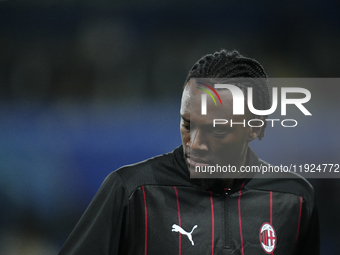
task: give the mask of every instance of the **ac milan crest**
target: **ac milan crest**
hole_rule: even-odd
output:
[[[259,236],[261,245],[265,252],[268,254],[272,253],[276,247],[277,239],[276,235],[275,230],[272,225],[266,222],[264,223],[263,223],[260,229]]]

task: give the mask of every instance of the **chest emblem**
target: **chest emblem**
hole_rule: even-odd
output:
[[[276,246],[277,241],[277,237],[275,231],[275,230],[272,225],[266,222],[267,223],[263,223],[260,229],[259,236],[260,242],[262,247],[267,254],[269,254],[273,252]]]
[[[188,232],[184,230],[184,229],[179,226],[175,224],[173,224],[172,227],[172,231],[174,232],[178,232],[182,234],[187,236],[192,245],[194,246],[194,242],[192,238],[192,235],[193,231],[199,226],[195,225],[192,229],[191,232]]]

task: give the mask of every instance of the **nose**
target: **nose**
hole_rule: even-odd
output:
[[[206,136],[202,130],[196,129],[190,131],[190,136],[189,145],[191,149],[191,150],[204,151],[208,151],[208,146],[206,138]]]

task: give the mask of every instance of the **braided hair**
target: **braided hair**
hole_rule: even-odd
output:
[[[270,109],[271,103],[271,99],[267,82],[267,76],[262,66],[256,60],[242,56],[236,51],[228,52],[225,50],[220,50],[222,51],[206,55],[196,62],[188,73],[185,84],[186,85],[190,78],[246,78],[247,82],[242,82],[242,84],[234,84],[243,90],[246,95],[248,86],[253,88],[253,104],[255,109],[262,110]],[[268,122],[266,120],[268,116],[255,116],[263,120],[264,124],[262,127],[261,131],[258,135],[258,139],[261,140],[264,136],[264,132]],[[263,78],[261,79],[255,79],[257,78]]]

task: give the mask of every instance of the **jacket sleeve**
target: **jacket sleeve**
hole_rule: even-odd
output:
[[[109,255],[107,254],[114,255],[119,254],[119,244],[120,242],[124,217],[127,211],[128,203],[128,198],[125,186],[117,172],[112,172],[105,180],[95,196],[61,249],[58,255]]]
[[[306,225],[306,231],[304,231],[303,235],[299,237],[298,242],[297,254],[302,255],[319,255],[320,253],[320,240],[319,221],[318,212],[315,204],[314,202],[314,207],[313,207],[311,216],[309,220]]]

